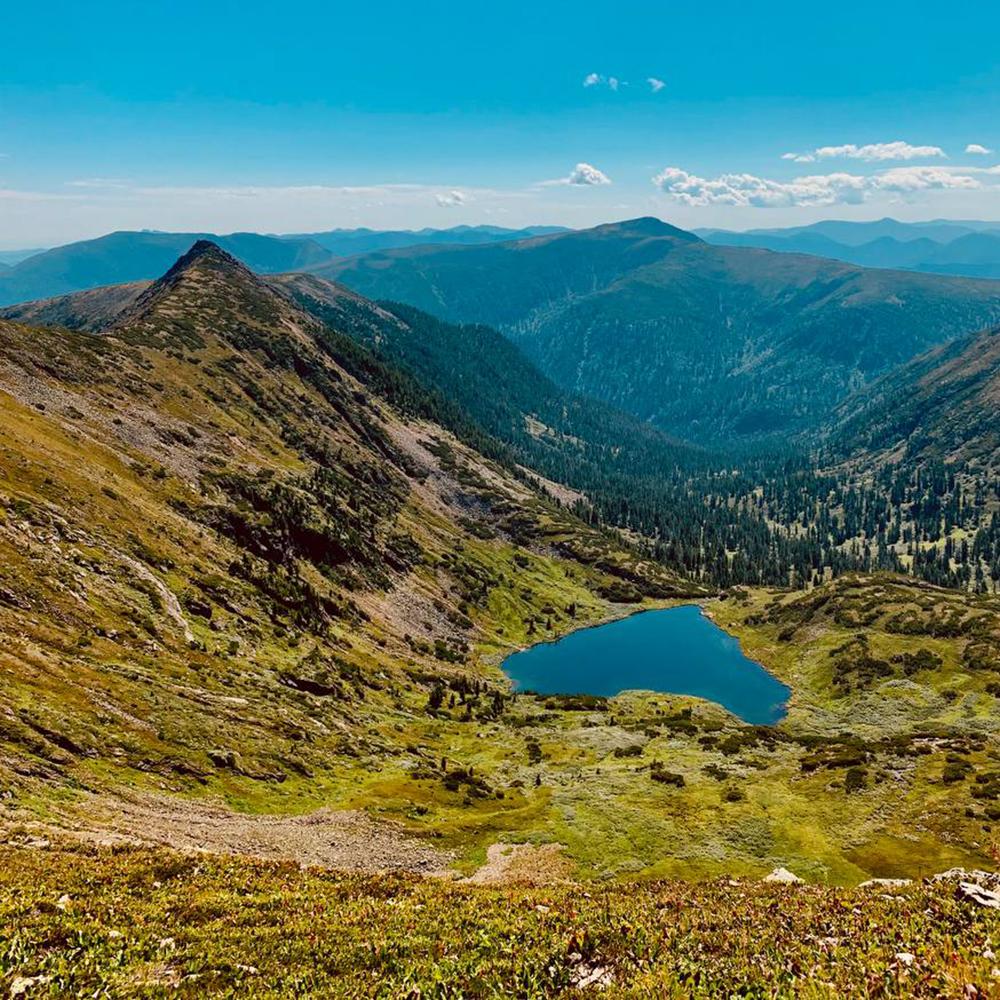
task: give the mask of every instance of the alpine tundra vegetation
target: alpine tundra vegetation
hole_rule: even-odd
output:
[[[155,3],[125,9],[104,0],[86,9],[19,7],[8,14],[0,135],[0,996],[31,997],[323,997],[446,1000],[571,998],[1000,998],[1000,222],[994,13],[961,20],[883,5],[824,18],[782,2],[765,19],[723,2],[708,11],[629,2],[608,13],[549,5],[460,12],[443,5],[306,5],[291,19],[255,3],[204,7],[193,20]]]

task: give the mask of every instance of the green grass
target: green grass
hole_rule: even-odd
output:
[[[894,890],[782,886],[724,879],[699,884],[671,881],[535,889],[466,887],[418,879],[349,877],[248,860],[183,857],[148,851],[43,851],[0,849],[0,983],[9,990],[30,979],[30,996],[166,997],[413,998],[424,1000],[534,1000],[541,997],[676,998],[962,998],[996,996],[996,962],[991,949],[1000,933],[1000,916],[957,897],[954,883],[921,884]],[[596,974],[605,988],[580,989],[580,981]]]

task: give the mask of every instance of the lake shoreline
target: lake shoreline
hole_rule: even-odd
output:
[[[650,606],[628,608],[625,614],[605,614],[555,637],[497,652],[490,657],[514,692],[532,692],[539,695],[574,694],[612,698],[624,693],[649,691],[658,694],[696,698],[724,708],[745,724],[777,725],[787,717],[793,690],[763,664],[745,655],[739,638],[719,624],[709,608],[717,599],[666,601]],[[697,617],[659,619],[639,632],[617,633],[587,650],[574,643],[571,663],[561,662],[559,656],[540,652],[582,635],[645,616],[646,612],[676,610],[683,607],[698,608]],[[510,661],[534,650],[546,657],[544,678],[523,672],[525,668],[538,670],[538,658],[520,662],[520,671]],[[634,684],[625,679],[621,688],[608,684],[608,677],[620,675],[639,672]],[[568,669],[571,679],[564,684],[558,678]],[[781,695],[780,700],[769,700],[768,690]],[[663,636],[650,632],[658,628],[667,628]],[[588,683],[585,679],[588,669],[595,670]],[[607,664],[617,662],[617,666],[609,674]],[[596,662],[587,661],[596,654]],[[695,624],[703,623],[707,631]]]

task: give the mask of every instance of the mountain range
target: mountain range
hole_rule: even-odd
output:
[[[0,305],[55,296],[99,286],[156,278],[164,272],[199,239],[208,238],[209,234],[188,233],[128,232],[123,231],[90,240],[55,248],[27,258],[0,274]],[[257,272],[268,273],[290,270],[331,259],[329,253],[318,244],[308,240],[283,240],[252,233],[235,233],[228,236],[211,236],[215,242]]]
[[[110,284],[155,279],[198,239],[210,239],[256,272],[264,274],[301,269],[330,260],[335,256],[416,244],[463,245],[522,238],[541,233],[561,231],[556,227],[534,227],[518,230],[489,226],[461,226],[450,229],[412,231],[340,230],[295,236],[270,236],[253,233],[235,233],[224,236],[202,233],[169,233],[150,231],[123,231],[42,251],[0,251],[0,306],[51,297]]]
[[[285,239],[314,241],[338,257],[373,251],[421,245],[469,245],[519,239],[565,231],[564,227],[550,226],[534,226],[516,229],[484,225],[472,226],[458,226],[447,229],[424,228],[419,230],[406,230],[338,229],[322,232],[289,235],[279,237]]]
[[[310,272],[335,279],[371,298],[404,302],[453,322],[488,324],[502,331],[560,385],[604,400],[683,439],[705,443],[772,435],[787,438],[817,428],[847,395],[889,369],[938,344],[1000,320],[1000,284],[988,281],[871,269],[805,255],[716,246],[658,220],[647,218],[519,241],[471,247],[417,247],[360,255],[310,267]]]
[[[762,229],[738,232],[715,229],[696,230],[697,234],[709,242],[718,245],[761,248],[779,252],[809,254],[865,266],[984,278],[1000,278],[1000,223],[964,222],[941,220],[925,223],[903,223],[887,218],[878,221],[858,223],[829,220],[808,226],[783,229]]]
[[[847,881],[900,868],[896,840],[924,853],[940,850],[936,828],[910,841],[933,790],[936,821],[955,831],[946,857],[979,862],[984,811],[939,774],[956,754],[979,753],[1000,647],[1000,608],[986,596],[938,589],[926,581],[945,570],[926,561],[913,566],[917,581],[870,572],[905,568],[894,526],[928,552],[956,518],[977,547],[951,575],[971,590],[1000,550],[973,498],[995,494],[976,482],[965,493],[919,465],[886,488],[830,475],[791,453],[715,452],[680,442],[634,416],[557,384],[495,328],[450,322],[398,303],[373,301],[316,273],[257,275],[210,241],[198,240],[159,279],[89,290],[0,317],[0,776],[6,809],[45,802],[40,821],[93,837],[123,837],[231,850],[235,807],[256,852],[424,872],[506,837],[558,834],[571,858],[596,873],[653,871],[686,844],[700,873],[771,870],[777,858]],[[614,616],[715,595],[709,612],[796,691],[781,727],[750,727],[705,700],[637,691],[613,700],[509,691],[496,664],[507,652]],[[643,222],[618,232],[619,256],[648,262],[699,240]],[[607,232],[594,231],[560,260],[605,273]],[[253,817],[255,810],[297,814],[280,846]],[[55,314],[82,317],[88,330],[40,323]],[[773,817],[779,791],[795,822]],[[872,645],[856,645],[862,614]],[[894,781],[878,776],[915,758]],[[539,238],[509,246],[530,255]],[[365,808],[394,826],[357,818]],[[859,793],[876,811],[854,809]]]
[[[235,238],[246,256],[256,253],[257,270],[272,270],[290,259],[308,270],[270,276],[275,288],[297,296],[304,308],[344,320],[345,284],[367,298],[409,305],[446,321],[426,334],[437,346],[391,335],[394,325],[361,342],[430,378],[449,399],[459,395],[496,432],[499,411],[486,415],[479,401],[504,384],[504,398],[525,404],[503,415],[505,441],[536,448],[539,437],[526,434],[520,413],[532,412],[557,438],[597,440],[596,428],[615,426],[618,438],[647,441],[636,429],[655,426],[674,439],[727,447],[762,439],[786,444],[832,431],[843,402],[922,353],[1000,321],[1000,286],[992,282],[863,268],[809,256],[716,246],[652,218],[588,229],[478,245],[406,247],[335,259],[315,243],[250,236]],[[1,315],[31,324],[64,326],[94,332],[108,328],[148,290],[149,280],[126,282],[7,307]],[[558,396],[569,392],[587,400],[587,432],[560,414],[581,414],[579,402],[568,408]],[[493,357],[496,378],[482,378],[475,365]],[[102,255],[114,256],[120,247],[114,236],[102,240]],[[676,463],[678,452],[666,447],[655,467]],[[576,468],[574,485],[592,489],[595,481]],[[612,414],[629,414],[638,421],[627,431]],[[161,233],[149,245],[166,254],[169,242]],[[615,408],[602,416],[593,409],[598,398]],[[448,365],[457,365],[466,378],[455,379]],[[479,354],[467,350],[471,341],[479,343]],[[539,390],[542,371],[549,389]]]

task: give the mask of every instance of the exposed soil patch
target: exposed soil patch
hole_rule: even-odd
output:
[[[360,811],[322,809],[300,816],[266,816],[237,813],[221,805],[154,795],[144,795],[126,799],[103,799],[88,805],[87,818],[74,827],[56,829],[37,824],[20,825],[31,837],[62,836],[102,845],[131,844],[166,846],[177,850],[251,856],[266,859],[294,860],[301,865],[364,873],[406,872],[427,875],[446,875],[452,855],[407,835],[399,825],[375,821]]]
[[[575,863],[563,856],[564,844],[546,844],[538,846],[527,844],[513,844],[498,842],[488,847],[486,863],[471,876],[462,882],[472,884],[506,884],[539,885],[568,882]]]

